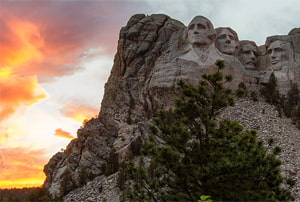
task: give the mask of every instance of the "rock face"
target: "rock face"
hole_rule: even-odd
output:
[[[232,88],[237,88],[240,82],[244,82],[249,88],[255,89],[257,82],[266,82],[269,74],[273,71],[278,78],[281,93],[286,93],[292,82],[300,83],[300,35],[299,28],[293,29],[288,35],[268,37],[265,45],[257,47],[254,42],[246,41],[239,41],[236,33],[230,28],[223,28],[216,32],[212,24],[207,18],[200,16],[195,17],[187,27],[180,22],[162,14],[148,16],[138,14],[131,17],[126,26],[121,29],[118,46],[110,76],[105,86],[105,92],[98,118],[90,120],[86,125],[78,130],[78,138],[72,140],[65,151],[58,153],[52,157],[44,169],[47,177],[44,185],[53,197],[60,197],[72,191],[64,200],[70,200],[83,201],[87,199],[75,195],[85,192],[81,190],[73,190],[87,183],[84,189],[98,185],[102,188],[90,192],[95,195],[96,199],[104,199],[117,202],[119,198],[108,193],[119,193],[118,189],[114,184],[114,188],[109,187],[107,181],[112,180],[115,185],[119,163],[127,159],[129,153],[134,153],[134,147],[142,145],[149,132],[152,116],[157,109],[167,109],[172,106],[174,97],[178,92],[176,84],[179,79],[183,79],[194,84],[198,82],[201,74],[213,72],[216,68],[215,61],[219,59],[224,60],[226,68],[222,70],[224,74],[231,74],[235,79],[228,85]],[[235,49],[227,52],[229,45]],[[231,40],[231,34],[235,37]]]

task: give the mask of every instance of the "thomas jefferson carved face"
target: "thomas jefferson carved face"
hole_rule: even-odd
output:
[[[244,65],[246,69],[252,70],[256,69],[257,61],[257,47],[253,44],[249,42],[247,43],[240,43],[240,49],[238,57],[239,57],[240,62]]]
[[[204,17],[200,16],[196,16],[190,23],[188,26],[187,36],[187,40],[194,46],[201,47],[207,47],[211,45],[214,41],[215,36],[215,32],[213,27],[210,21]]]
[[[217,30],[216,28],[217,34],[217,39],[215,44],[216,46],[222,53],[230,55],[234,55],[236,52],[238,45],[239,42],[238,41],[237,35],[233,33],[233,30],[231,30],[228,28],[218,28]]]
[[[280,70],[282,67],[284,63],[288,62],[289,58],[288,51],[290,45],[289,43],[278,40],[274,41],[273,41],[267,49],[270,59],[272,69],[275,70]]]

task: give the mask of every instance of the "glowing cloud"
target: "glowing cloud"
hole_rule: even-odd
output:
[[[44,150],[31,150],[24,148],[16,147],[18,148],[0,148],[0,188],[11,188],[15,187],[17,188],[29,186],[29,187],[36,186],[40,186],[44,183],[45,176],[42,170],[44,166],[47,161]]]
[[[54,135],[56,136],[65,138],[70,139],[74,139],[74,138],[71,134],[71,133],[65,131],[60,128],[55,130],[55,134]]]
[[[37,102],[42,99],[46,98],[46,92],[42,88],[38,86],[37,78],[33,76],[31,77],[21,77],[10,73],[5,71],[6,72],[0,72],[0,121],[7,118],[16,111],[19,107],[23,106],[27,106]]]
[[[33,104],[46,97],[46,93],[43,89],[39,87],[36,75],[31,73],[30,76],[25,76],[19,73],[20,66],[29,62],[43,60],[43,55],[40,50],[44,45],[44,41],[40,34],[38,26],[28,21],[22,20],[15,17],[9,17],[5,15],[6,19],[1,21],[1,29],[6,30],[2,33],[1,31],[0,62],[0,121],[7,118],[16,111],[19,107]]]
[[[71,104],[67,104],[69,105],[65,105],[65,106],[61,111],[66,117],[71,118],[81,123],[82,123],[86,120],[96,116],[99,112],[98,109],[93,108],[85,106],[79,106]]]
[[[35,60],[39,61],[43,59],[43,55],[40,50],[44,45],[44,41],[40,34],[39,29],[36,25],[30,22],[21,20],[16,18],[11,18],[10,20],[4,21],[7,33],[6,31],[1,38],[1,42],[0,51],[1,55],[0,60],[0,66],[5,67],[9,66],[10,67],[15,67],[26,62]]]

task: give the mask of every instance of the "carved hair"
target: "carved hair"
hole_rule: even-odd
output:
[[[251,44],[253,46],[257,49],[257,46],[255,42],[253,41],[245,40],[243,40],[239,42],[239,49],[238,51],[239,55],[242,50],[242,47],[247,44]]]
[[[295,35],[300,34],[300,28],[294,28],[287,34],[290,35]]]
[[[208,33],[208,38],[210,38],[213,44],[215,42],[216,38],[216,32],[213,25],[210,20],[203,16],[197,16],[195,17],[194,17],[185,30],[183,35],[183,39],[186,40],[188,35],[189,25],[190,27],[191,23],[197,19],[200,19],[205,21],[208,28],[209,28]]]
[[[279,36],[275,36],[267,37],[265,44],[266,48],[268,49],[271,43],[275,41],[280,41],[284,44],[287,44],[292,45],[292,39],[288,36],[283,36],[277,35]]]
[[[222,30],[228,29],[226,30],[228,30],[233,34],[234,38],[235,41],[238,42],[239,42],[239,39],[237,34],[234,30],[229,27],[219,27],[215,29],[215,30],[217,34],[217,35],[222,32]]]

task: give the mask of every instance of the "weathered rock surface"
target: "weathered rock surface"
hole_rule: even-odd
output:
[[[183,79],[195,84],[199,81],[201,74],[215,71],[216,67],[214,63],[216,59],[224,60],[226,68],[222,70],[224,74],[230,74],[235,78],[228,86],[236,89],[240,82],[244,82],[250,89],[256,89],[257,82],[265,82],[266,76],[270,74],[268,67],[271,63],[271,55],[272,51],[269,45],[255,46],[255,61],[250,68],[245,66],[240,60],[238,51],[243,49],[237,48],[236,53],[232,55],[223,53],[214,46],[217,36],[211,21],[201,16],[195,17],[187,27],[180,22],[162,14],[148,16],[138,14],[131,17],[126,26],[121,29],[118,46],[110,76],[105,86],[105,92],[102,102],[99,117],[91,120],[83,127],[78,130],[78,138],[71,141],[66,150],[53,156],[44,169],[47,177],[44,185],[54,198],[68,194],[64,199],[68,201],[96,201],[105,199],[109,201],[118,201],[120,192],[116,186],[118,164],[126,159],[132,150],[131,145],[141,145],[148,134],[152,116],[157,109],[172,107],[174,96],[178,93],[176,84],[179,79]],[[227,110],[225,114],[230,118],[230,114],[248,128],[257,129],[262,139],[274,135],[280,140],[280,145],[285,149],[282,158],[286,164],[284,168],[288,174],[298,180],[294,193],[299,197],[299,131],[287,120],[278,118],[275,110],[270,106],[262,102],[240,101],[235,107]],[[288,59],[292,66],[288,65],[272,71],[282,72],[284,79],[279,85],[282,93],[286,93],[289,84],[285,80],[300,82],[300,73],[296,67],[300,64],[300,47],[299,43],[300,35],[298,29],[293,30],[282,39],[289,38],[291,45],[285,52],[292,53],[293,57]],[[204,32],[198,29],[201,23],[206,27]],[[221,44],[232,43],[225,40]],[[81,189],[75,189],[85,184]],[[265,113],[261,112],[265,107]],[[284,141],[285,135],[288,140]]]
[[[282,161],[282,173],[284,178],[291,178],[296,180],[296,184],[291,190],[295,198],[296,199],[300,199],[300,130],[293,125],[291,119],[283,117],[280,118],[277,111],[274,106],[262,101],[256,102],[249,98],[247,99],[240,99],[236,100],[236,104],[232,107],[227,108],[220,116],[220,119],[226,118],[238,121],[247,129],[254,129],[257,131],[258,137],[266,142],[270,138],[275,138],[275,145],[282,147],[282,152],[279,157]],[[88,196],[94,199],[99,199],[99,194],[92,191],[100,187],[103,180],[103,175],[102,177],[96,178],[87,185],[77,190],[71,192],[64,197],[64,201],[72,201],[72,199],[77,199],[74,201],[83,201]],[[112,190],[109,192],[102,192],[101,199],[108,198],[114,193],[118,192],[119,190],[116,186],[117,181],[112,181],[107,190]],[[117,180],[114,174],[106,179],[108,180],[112,179]]]

